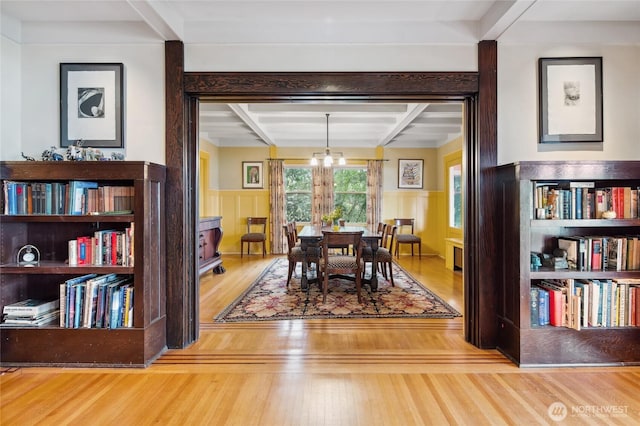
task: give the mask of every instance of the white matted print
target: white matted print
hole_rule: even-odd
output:
[[[242,188],[263,188],[263,162],[250,162],[242,161],[243,184]]]
[[[540,143],[567,142],[599,142],[603,141],[602,122],[602,57],[592,58],[543,58],[539,59],[540,85]]]
[[[421,159],[399,159],[398,168],[398,188],[414,188],[421,189],[423,186],[423,167],[424,161]]]
[[[60,82],[61,112],[60,119],[61,139],[60,143],[63,148],[76,144],[76,141],[82,141],[82,145],[92,147],[123,148],[123,64],[108,64],[88,63],[80,64],[60,63]]]

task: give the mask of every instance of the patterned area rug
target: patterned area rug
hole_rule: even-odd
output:
[[[455,309],[414,279],[403,268],[393,263],[395,288],[379,274],[377,292],[371,292],[369,285],[365,284],[362,289],[363,305],[357,302],[355,282],[339,278],[332,278],[329,282],[328,293],[326,303],[322,303],[322,292],[318,284],[311,284],[308,291],[302,291],[300,287],[301,266],[299,264],[288,288],[286,284],[288,263],[285,258],[275,260],[248,289],[216,317],[214,321],[225,322],[333,318],[452,318],[462,316]],[[316,276],[313,271],[310,276]]]

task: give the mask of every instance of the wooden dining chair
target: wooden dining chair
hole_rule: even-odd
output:
[[[361,291],[361,286],[363,266],[362,257],[362,239],[363,231],[347,232],[334,231],[323,230],[322,249],[322,258],[320,259],[318,271],[318,278],[322,280],[323,302],[325,304],[328,290],[328,283],[331,274],[344,274],[353,275],[355,279],[358,302],[362,304]],[[330,252],[331,246],[339,246],[341,245],[351,245],[354,249],[354,255],[337,255]]]
[[[391,251],[393,246],[397,230],[396,226],[389,227],[387,226],[383,235],[380,246],[375,253],[375,263],[379,271],[383,274],[384,278],[390,281],[393,287],[394,286],[393,275],[392,268],[393,260]],[[366,263],[372,263],[373,268],[373,252],[371,247],[364,247],[362,257],[366,268]]]
[[[318,265],[319,259],[318,255],[313,252],[308,253],[307,257],[298,243],[297,245],[297,233],[295,230],[295,223],[291,222],[283,225],[284,232],[287,239],[287,249],[288,269],[287,286],[289,286],[292,277],[295,271],[297,264],[306,261]]]
[[[262,243],[263,258],[266,254],[266,235],[267,217],[247,217],[247,233],[241,236],[241,257],[242,259],[244,248],[244,244],[247,243],[247,253],[249,256],[251,243]]]
[[[397,228],[395,251],[396,257],[399,257],[400,246],[403,244],[407,244],[411,245],[411,255],[414,256],[414,245],[418,245],[419,257],[421,257],[421,238],[414,234],[414,227],[415,219],[411,218],[395,218],[394,223]]]

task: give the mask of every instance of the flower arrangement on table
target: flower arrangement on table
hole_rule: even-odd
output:
[[[336,207],[331,213],[322,215],[321,219],[323,222],[323,224],[327,224],[329,225],[333,224],[334,228],[339,227],[338,223],[340,218],[341,220],[343,213],[343,211],[341,207]]]

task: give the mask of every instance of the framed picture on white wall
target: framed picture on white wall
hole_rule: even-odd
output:
[[[86,147],[119,148],[124,148],[123,114],[124,110],[123,87],[123,63],[60,63],[60,147],[67,147],[79,144]]]
[[[585,142],[603,142],[602,57],[575,57],[573,58],[539,58],[539,129],[540,143]]]

